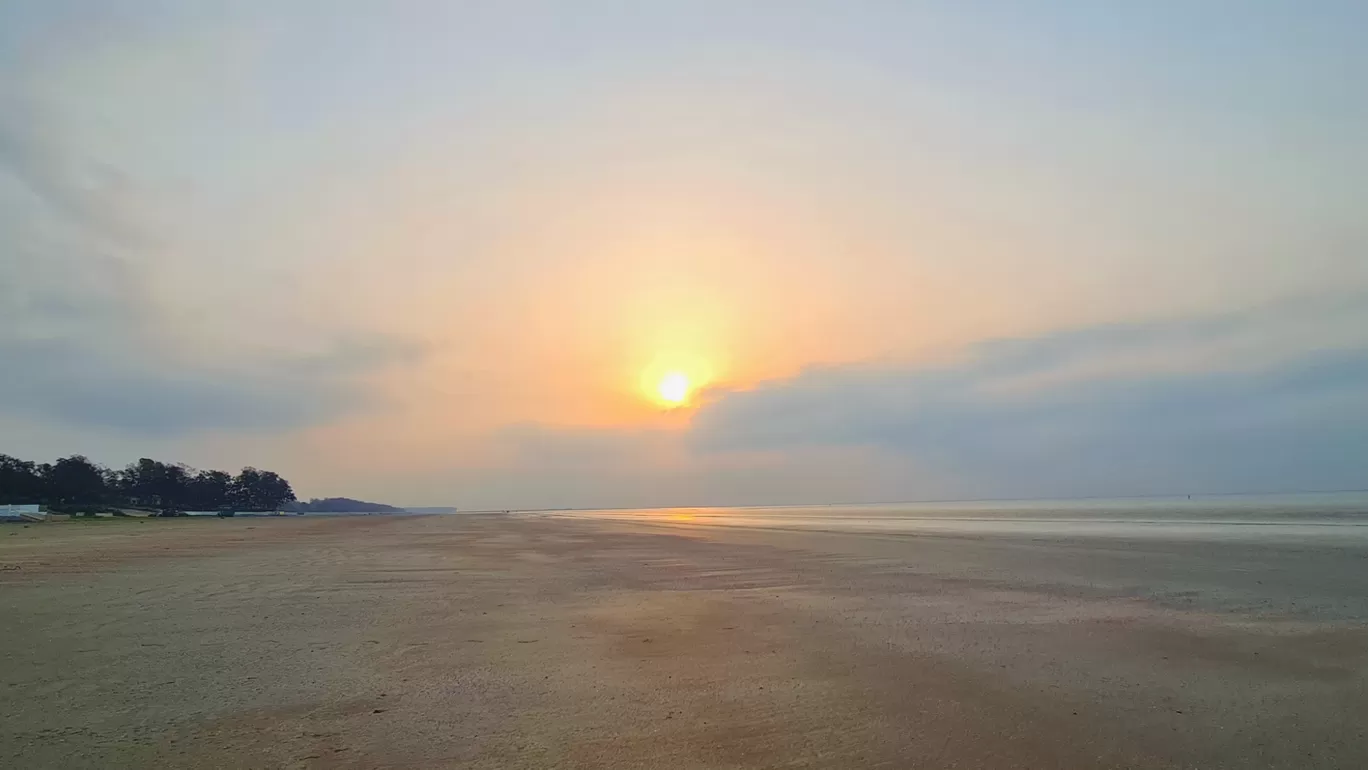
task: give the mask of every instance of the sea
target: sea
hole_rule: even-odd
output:
[[[1279,494],[967,501],[748,507],[699,507],[541,511],[534,515],[618,521],[674,526],[740,527],[878,534],[926,534],[1043,537],[1151,538],[1188,541],[1299,542],[1321,545],[1368,546],[1368,491]]]

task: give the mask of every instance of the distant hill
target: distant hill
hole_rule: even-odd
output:
[[[283,506],[281,510],[303,513],[345,513],[366,512],[403,513],[405,509],[378,503],[364,501],[347,498],[339,497],[335,498],[314,498],[306,502],[292,502]]]

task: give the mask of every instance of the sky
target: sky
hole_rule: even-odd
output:
[[[13,0],[0,5],[0,452],[43,461],[78,452],[115,467],[144,456],[214,468],[265,467],[287,476],[302,497],[343,495],[397,504],[498,508],[765,504],[1368,488],[1368,111],[1368,5],[1350,0],[959,1],[825,0],[295,0],[273,3],[112,0]],[[664,403],[657,386],[668,376],[690,383],[684,404]]]

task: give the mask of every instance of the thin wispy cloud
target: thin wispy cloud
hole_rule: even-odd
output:
[[[176,321],[150,289],[156,279],[154,264],[141,260],[157,249],[158,236],[130,210],[139,193],[120,170],[85,158],[23,124],[28,113],[18,109],[0,118],[0,197],[9,204],[0,210],[6,238],[0,245],[0,355],[6,375],[0,382],[0,412],[90,429],[105,429],[133,436],[183,436],[215,431],[280,433],[314,425],[373,407],[377,399],[358,381],[369,373],[420,359],[424,348],[415,342],[375,334],[364,337],[339,336],[318,352],[288,355],[265,346],[258,350],[201,350],[196,336],[177,334]],[[208,313],[251,312],[249,304],[207,308]]]

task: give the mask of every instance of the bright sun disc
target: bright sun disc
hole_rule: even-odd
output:
[[[658,384],[658,392],[662,400],[670,404],[682,404],[687,398],[690,387],[689,379],[685,374],[678,372],[672,372],[665,375]]]

